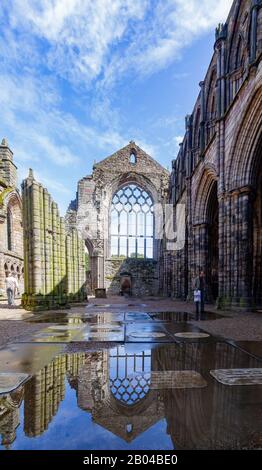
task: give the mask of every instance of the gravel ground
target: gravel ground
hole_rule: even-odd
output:
[[[9,320],[2,320],[0,323],[0,348],[4,347],[8,343],[14,342],[18,339],[24,339],[28,337],[35,332],[47,326],[47,324],[33,324],[27,323],[23,321]]]
[[[232,318],[223,318],[210,321],[192,321],[192,323],[215,336],[221,336],[225,338],[230,339],[237,341],[262,341],[262,314],[244,314],[240,313]]]
[[[217,311],[213,306],[206,306],[206,310],[217,314],[226,315],[225,317],[217,317],[211,320],[197,321],[192,321],[192,323],[211,334],[238,341],[262,341],[262,313],[243,313]],[[0,347],[18,339],[25,339],[35,332],[50,325],[45,323],[30,323],[23,321],[30,318],[31,314],[22,309],[17,305],[15,309],[8,310],[6,303],[0,303]],[[131,302],[130,299],[109,298],[107,299],[95,299],[95,302],[101,304],[101,310],[106,311],[102,305],[106,303],[113,307],[114,313],[126,311],[156,311],[154,312],[172,311],[176,312],[181,311],[194,312],[194,304],[165,299],[160,300],[140,299]],[[92,307],[92,300],[87,311],[85,306],[72,307],[69,313],[89,313],[92,311],[98,311],[98,307]],[[94,343],[90,346],[93,350]],[[138,306],[143,303],[143,307]]]

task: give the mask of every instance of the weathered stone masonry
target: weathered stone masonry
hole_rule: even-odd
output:
[[[91,289],[100,288],[106,288],[109,294],[119,294],[120,290],[121,275],[125,273],[130,275],[132,286],[132,296],[155,295],[159,288],[159,240],[154,239],[152,259],[143,259],[128,257],[112,257],[110,250],[111,219],[110,215],[112,199],[119,189],[131,184],[136,185],[150,195],[154,204],[159,204],[163,207],[167,197],[169,178],[169,172],[165,169],[137,145],[131,141],[128,145],[107,158],[94,165],[92,175],[84,177],[78,184],[77,197],[70,205],[66,215],[67,228],[76,227],[85,241],[90,256],[91,278]]]
[[[9,272],[15,273],[18,280],[20,293],[22,293],[24,288],[23,269],[23,237],[22,214],[22,201],[17,186],[17,168],[13,161],[13,153],[10,149],[7,140],[3,139],[0,146],[0,294],[6,296],[5,285],[5,279]]]
[[[83,287],[85,283],[85,262],[84,243],[79,236],[75,228],[66,233],[64,219],[59,214],[57,205],[52,199],[47,190],[39,183],[34,178],[32,170],[31,169],[28,178],[23,181],[22,188],[24,233],[25,292],[23,296],[23,306],[28,309],[46,309],[61,306],[70,302],[83,300],[85,295]]]
[[[186,204],[186,241],[184,249],[177,252],[167,251],[164,245],[161,253],[162,285],[164,293],[176,297],[185,299],[192,296],[192,281],[201,267],[206,272],[207,300],[217,300],[219,306],[253,307],[262,305],[262,196],[261,192],[262,174],[262,0],[235,0],[226,23],[217,27],[214,53],[205,78],[200,84],[200,92],[192,114],[186,117],[186,133],[177,158],[173,163],[171,178],[170,199],[175,209],[180,202]]]

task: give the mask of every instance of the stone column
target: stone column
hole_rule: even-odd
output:
[[[226,46],[227,32],[227,24],[220,24],[216,30],[216,41],[214,47],[217,53],[217,117],[219,118],[223,116],[225,112],[226,106],[226,88],[225,65]]]
[[[245,308],[251,305],[252,297],[252,266],[253,262],[252,237],[252,215],[253,193],[250,187],[244,187],[226,194],[220,202],[219,223],[221,228],[219,239],[220,248],[219,271],[219,305],[223,308],[227,308],[231,306]]]
[[[196,275],[201,267],[206,273],[206,267],[208,259],[208,223],[202,223],[193,226],[194,246],[193,250],[195,254],[193,262],[193,270]]]
[[[239,194],[240,227],[239,240],[239,259],[236,268],[239,272],[239,280],[238,287],[239,303],[240,307],[247,307],[251,305],[252,301],[252,262],[253,258],[252,239],[252,210],[253,194],[249,188],[242,188]]]
[[[202,80],[199,84],[199,85],[201,89],[200,94],[200,154],[204,151],[205,145],[205,82],[203,81]]]
[[[186,121],[186,135],[187,145],[186,164],[186,175],[187,177],[191,175],[193,167],[192,156],[192,115],[187,115],[185,119]]]

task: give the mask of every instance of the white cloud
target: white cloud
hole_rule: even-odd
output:
[[[153,15],[149,22],[144,22],[139,28],[126,50],[120,54],[114,54],[111,59],[109,64],[105,70],[105,76],[104,83],[108,85],[128,71],[133,70],[139,75],[145,76],[156,72],[164,68],[176,60],[180,55],[183,48],[191,44],[191,42],[216,26],[218,22],[225,20],[232,2],[231,0],[193,0],[167,0],[164,2],[159,2],[154,9]]]
[[[180,145],[183,141],[184,140],[184,136],[177,136],[172,140],[174,140],[175,146],[178,151]]]
[[[8,28],[4,29],[5,43],[9,41],[12,47],[0,46],[2,50],[19,60],[19,55],[28,58],[28,67],[33,60],[38,64],[42,62],[52,70],[76,84],[90,85],[91,81],[99,79],[104,84],[109,85],[124,74],[133,70],[138,75],[150,74],[167,66],[179,56],[183,47],[187,46],[197,37],[216,26],[219,21],[225,20],[232,0],[167,0],[160,2],[149,0],[13,0],[10,5],[9,0],[3,0],[3,13],[9,20],[11,28],[18,32],[14,38]],[[44,41],[37,52],[35,38]],[[18,47],[17,43],[21,42],[22,47]]]
[[[163,1],[147,0],[11,0],[1,0],[0,19],[0,54],[2,67],[0,71],[0,88],[1,126],[8,139],[23,174],[25,165],[33,164],[38,168],[46,166],[45,182],[65,196],[65,185],[54,185],[54,171],[75,168],[82,162],[84,175],[86,171],[84,165],[93,160],[92,149],[103,157],[126,144],[132,138],[153,157],[161,158],[162,144],[148,145],[141,129],[129,126],[128,131],[121,132],[121,128],[125,128],[120,111],[111,105],[118,90],[114,85],[126,76],[131,82],[138,77],[143,77],[160,70],[176,60],[184,47],[225,19],[232,0],[167,0]],[[73,85],[78,108],[73,110],[65,101],[62,89],[64,84]],[[172,128],[176,123],[176,118],[163,119],[162,126]],[[81,112],[86,108],[87,122],[83,124],[85,118],[80,119],[77,112],[82,105]],[[169,142],[172,150],[177,148],[179,136]],[[88,93],[89,107],[85,106]],[[61,175],[57,173],[57,181]]]

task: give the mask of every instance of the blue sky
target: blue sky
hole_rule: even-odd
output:
[[[20,181],[27,175],[29,166],[33,168],[36,176],[48,189],[58,203],[62,216],[71,200],[75,197],[77,181],[82,177],[91,173],[94,160],[99,161],[133,140],[165,166],[171,166],[171,160],[176,156],[179,142],[184,133],[184,116],[191,112],[199,90],[199,82],[204,76],[213,51],[215,25],[226,20],[232,0],[143,0],[1,0],[0,13],[0,93],[1,127],[0,137],[6,137],[15,155]]]

